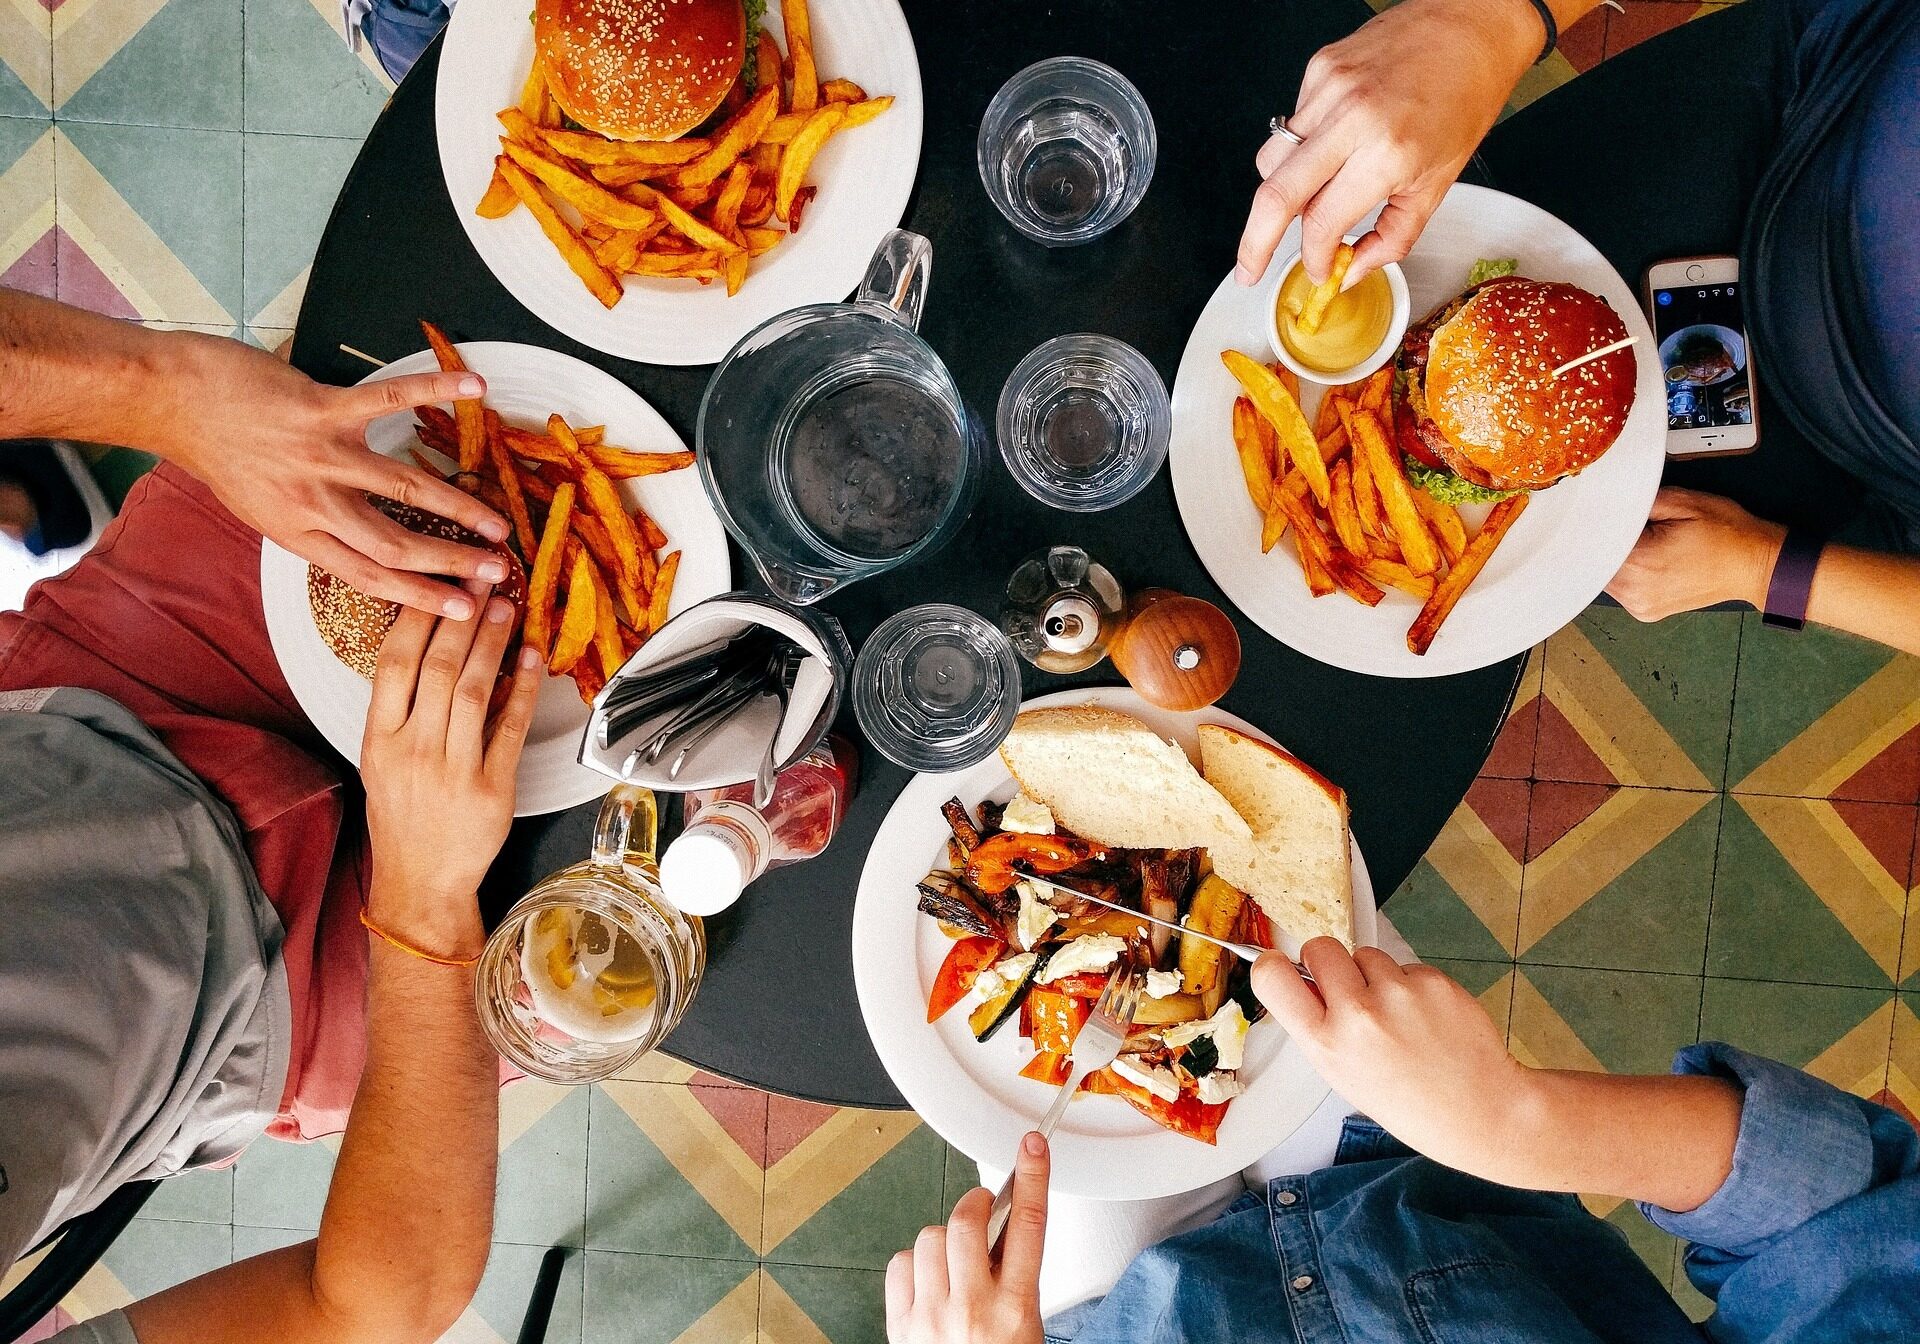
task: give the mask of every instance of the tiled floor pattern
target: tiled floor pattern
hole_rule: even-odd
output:
[[[1833,634],[1780,635],[1739,614],[1700,613],[1648,627],[1598,607],[1535,653],[1522,698],[1480,780],[1390,908],[1415,947],[1479,993],[1521,1057],[1540,1065],[1658,1071],[1680,1044],[1715,1036],[1780,1057],[1861,1094],[1920,1111],[1920,928],[1914,850],[1920,819],[1920,663]],[[339,44],[333,0],[0,0],[0,282],[147,323],[189,326],[276,345],[290,329],[327,209],[387,91],[383,77]],[[879,1339],[880,1266],[971,1183],[967,1164],[909,1116],[825,1108],[755,1093],[659,1060],[627,1078],[583,1091],[524,1085],[504,1093],[499,1214],[487,1280],[451,1340],[512,1339],[545,1246],[572,1246],[550,1340],[852,1344]],[[107,1309],[219,1264],[308,1235],[316,1224],[335,1148],[261,1143],[232,1170],[170,1182],[66,1305],[79,1316]],[[1638,41],[1719,5],[1631,0],[1578,23],[1515,95],[1519,106]],[[1677,1246],[1627,1208],[1594,1201],[1697,1314],[1705,1305],[1677,1275]]]

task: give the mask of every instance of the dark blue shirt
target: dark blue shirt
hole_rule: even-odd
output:
[[[1680,1052],[1674,1070],[1727,1077],[1746,1089],[1731,1173],[1714,1197],[1685,1215],[1641,1206],[1652,1222],[1688,1242],[1686,1272],[1718,1308],[1705,1327],[1692,1325],[1615,1228],[1589,1215],[1573,1196],[1515,1190],[1468,1177],[1409,1153],[1370,1123],[1350,1122],[1334,1166],[1247,1194],[1213,1223],[1144,1251],[1108,1295],[1048,1321],[1048,1339],[1083,1344],[1358,1344],[1362,1341],[1560,1344],[1697,1344],[1704,1338],[1727,1344],[1920,1341],[1920,1138],[1902,1117],[1787,1067],[1708,1042]]]

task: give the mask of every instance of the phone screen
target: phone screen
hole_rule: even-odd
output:
[[[1665,380],[1669,430],[1680,430],[1750,425],[1754,419],[1746,337],[1743,327],[1738,281],[1688,285],[1654,290],[1654,330]]]

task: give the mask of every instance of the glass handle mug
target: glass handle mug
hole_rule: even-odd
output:
[[[678,1024],[697,991],[704,968],[705,942],[702,922],[672,907],[661,891],[655,854],[658,814],[654,795],[643,786],[618,783],[603,800],[593,831],[590,857],[543,879],[517,903],[491,935],[476,970],[476,1002],[483,1030],[500,1055],[527,1074],[549,1081],[575,1084],[603,1080],[661,1043]]]
[[[703,396],[695,435],[700,475],[719,516],[775,595],[794,604],[811,604],[845,583],[883,572],[935,548],[959,529],[977,493],[987,450],[985,429],[966,406],[947,367],[915,330],[926,304],[932,264],[932,245],[921,235],[894,229],[882,239],[851,302],[809,305],[775,316],[742,339],[715,371]]]

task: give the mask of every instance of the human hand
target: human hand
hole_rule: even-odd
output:
[[[1037,1133],[1027,1134],[1017,1155],[1011,1208],[997,1266],[988,1253],[986,1228],[993,1195],[985,1189],[973,1189],[958,1202],[948,1226],[924,1228],[912,1249],[899,1252],[888,1264],[885,1286],[886,1322],[889,1344],[1040,1344],[1043,1338],[1037,1291],[1047,1216],[1047,1186],[1050,1160],[1046,1141]]]
[[[1362,948],[1350,955],[1335,939],[1320,937],[1307,942],[1300,953],[1319,993],[1279,953],[1264,954],[1251,970],[1254,992],[1301,1046],[1318,1073],[1342,1098],[1411,1147],[1440,1163],[1475,1174],[1494,1177],[1517,1109],[1531,1102],[1533,1073],[1507,1052],[1501,1032],[1470,992],[1433,967],[1399,964],[1378,948]]]
[[[481,613],[462,622],[406,609],[395,621],[380,650],[361,753],[373,867],[370,911],[378,924],[420,946],[458,957],[478,948],[482,932],[475,894],[513,819],[516,769],[531,723],[540,680],[540,656],[528,646],[520,651],[507,702],[489,726],[488,713],[503,656],[514,628],[512,603],[480,593]]]
[[[493,541],[506,539],[508,523],[480,501],[415,466],[376,454],[368,448],[364,428],[375,418],[423,405],[482,395],[485,383],[474,373],[427,373],[338,388],[316,383],[270,354],[233,340],[182,333],[169,348],[169,383],[181,401],[158,419],[156,449],[207,483],[225,506],[250,527],[365,593],[460,620],[473,613],[473,599],[459,588],[423,576],[435,574],[494,583],[506,579],[505,563],[497,554],[412,532],[369,504],[369,492],[439,514]]]
[[[1727,601],[1740,601],[1763,609],[1774,566],[1787,529],[1754,516],[1732,501],[1712,494],[1665,486],[1657,494],[1645,530],[1625,563],[1605,589],[1635,618],[1647,622]]]
[[[1255,163],[1262,178],[1240,243],[1235,275],[1243,286],[1259,280],[1293,218],[1302,220],[1303,263],[1311,279],[1323,280],[1344,237],[1374,206],[1387,202],[1373,230],[1358,242],[1346,282],[1349,286],[1382,265],[1405,257],[1539,51],[1542,27],[1525,0],[1405,0],[1312,57],[1287,124],[1305,141],[1299,146],[1276,134],[1260,150]]]

